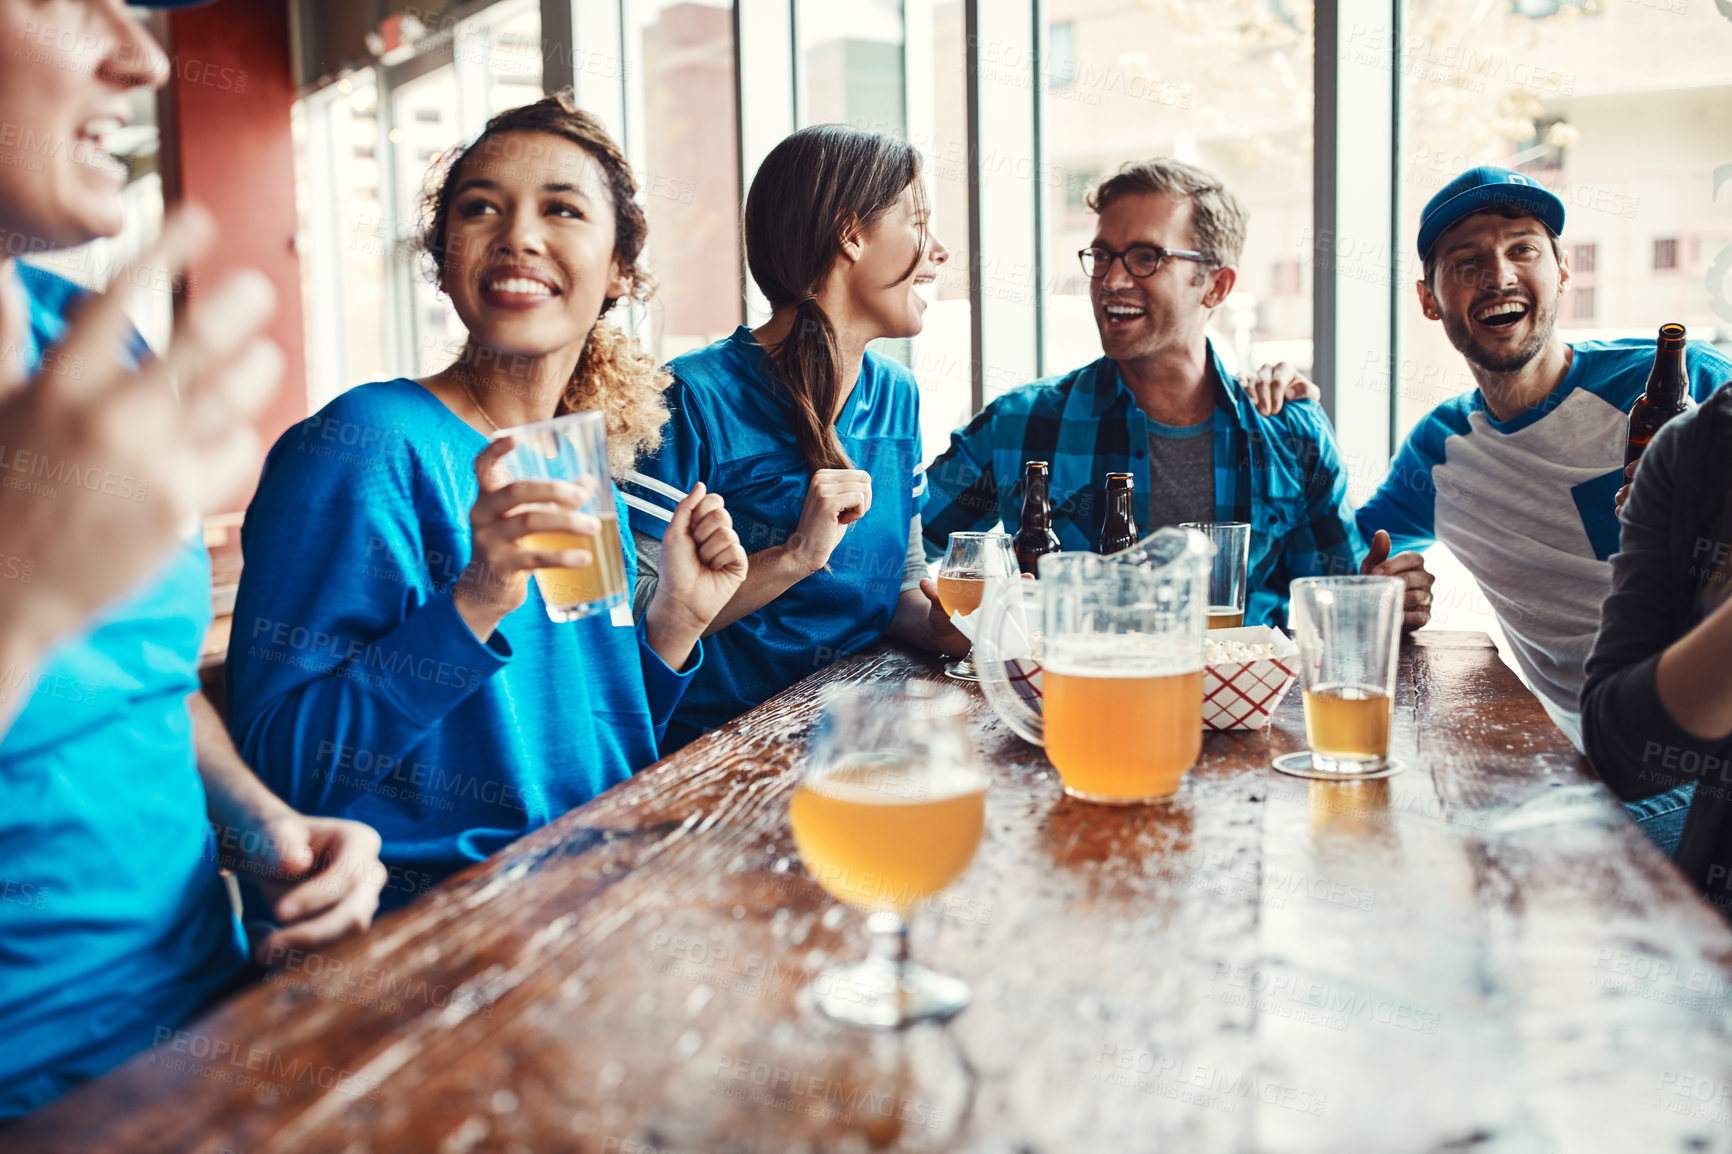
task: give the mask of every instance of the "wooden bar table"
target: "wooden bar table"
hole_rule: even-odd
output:
[[[433,892],[352,943],[304,958],[101,1079],[0,1134],[0,1149],[36,1151],[315,1152],[613,1151],[622,1154],[713,1151],[1724,1151],[1732,1149],[1732,931],[1623,814],[1481,634],[1421,633],[1403,648],[1392,748],[1407,770],[1382,782],[1315,783],[1274,774],[1270,757],[1304,747],[1299,694],[1292,691],[1269,731],[1210,735],[1201,761],[1171,805],[1112,809],[1064,799],[1051,766],[976,702],[974,729],[991,769],[985,841],[971,870],[914,919],[915,956],[973,983],[974,1003],[950,1023],[879,1034],[820,1016],[802,993],[817,969],[865,954],[863,918],[838,906],[805,876],[787,829],[787,805],[821,688],[837,681],[938,676],[936,663],[884,647],[841,662]]]

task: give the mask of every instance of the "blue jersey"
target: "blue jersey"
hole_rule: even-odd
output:
[[[245,962],[245,942],[220,878],[185,698],[198,690],[197,661],[210,616],[208,559],[196,540],[165,561],[153,577],[47,654],[37,668],[0,670],[10,694],[25,693],[24,705],[0,740],[0,1026],[0,1117],[23,1113],[150,1045],[160,1029],[176,1027],[233,979]],[[65,332],[64,310],[80,293],[71,283],[37,270],[19,268],[32,311],[25,364],[32,369]],[[83,481],[10,445],[0,447],[0,469],[8,482],[50,489]]]
[[[1377,492],[1357,513],[1365,537],[1380,529],[1390,532],[1395,551],[1445,543],[1476,579],[1495,612],[1523,673],[1560,727],[1580,745],[1579,697],[1587,658],[1599,625],[1601,604],[1611,591],[1611,557],[1620,542],[1614,496],[1622,485],[1628,411],[1644,390],[1656,350],[1651,338],[1575,343],[1568,373],[1542,402],[1508,422],[1495,419],[1477,389],[1440,404],[1413,428]],[[1685,351],[1691,395],[1699,400],[1732,376],[1732,362],[1708,345],[1692,341]]]
[[[913,375],[903,366],[868,349],[858,381],[836,422],[837,435],[853,466],[872,475],[872,505],[866,516],[851,524],[825,568],[795,584],[777,599],[712,635],[706,661],[669,726],[669,745],[682,744],[766,700],[818,668],[876,641],[887,630],[902,590],[911,521],[915,513],[919,444],[918,395]],[[698,482],[722,496],[748,554],[785,543],[797,527],[811,472],[796,444],[791,405],[774,369],[750,330],[741,326],[731,337],[671,361],[670,418],[661,449],[622,481],[634,529],[660,539],[678,500]]]
[[[657,737],[690,675],[667,668],[626,613],[554,623],[532,578],[527,599],[482,643],[458,613],[451,590],[471,558],[469,514],[479,492],[472,461],[488,442],[423,387],[407,379],[353,388],[284,434],[269,455],[243,529],[245,563],[236,605],[228,666],[229,726],[239,749],[270,787],[299,811],[364,821],[380,833],[389,876],[381,904],[398,906],[458,868],[483,858],[655,761]],[[625,541],[627,574],[635,574],[635,552]]]

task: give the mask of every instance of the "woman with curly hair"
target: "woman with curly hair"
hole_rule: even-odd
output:
[[[461,866],[480,859],[652,763],[661,731],[701,660],[699,637],[745,576],[746,558],[719,497],[698,487],[679,503],[663,543],[657,595],[634,625],[629,614],[551,622],[530,571],[590,564],[588,553],[528,548],[526,534],[599,532],[601,521],[578,510],[591,493],[582,485],[505,479],[497,467],[510,441],[488,439],[502,429],[584,409],[605,413],[613,468],[622,471],[659,440],[667,378],[630,338],[600,318],[622,298],[647,296],[651,285],[637,267],[646,229],[629,166],[601,126],[563,94],[500,115],[448,166],[426,206],[425,242],[437,279],[469,333],[452,365],[422,380],[401,379],[356,387],[284,435],[269,455],[243,531],[245,558],[228,667],[229,729],[264,781],[306,811],[364,820],[380,831],[390,877],[382,904],[396,906]],[[628,577],[636,555],[625,541]]]

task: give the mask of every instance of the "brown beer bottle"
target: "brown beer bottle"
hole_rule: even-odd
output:
[[[1097,551],[1103,555],[1110,555],[1132,547],[1139,539],[1133,511],[1133,476],[1129,473],[1108,473],[1106,480],[1106,496],[1107,508]]]
[[[1020,572],[1038,577],[1038,560],[1043,555],[1062,551],[1061,542],[1052,527],[1052,514],[1048,491],[1050,467],[1047,461],[1031,461],[1026,464],[1023,482],[1024,494],[1018,530],[1012,543]]]
[[[1626,466],[1640,457],[1656,432],[1668,421],[1687,410],[1689,403],[1685,366],[1685,328],[1682,324],[1668,323],[1660,327],[1656,347],[1656,356],[1643,394],[1635,403],[1629,415],[1628,437],[1625,461]]]

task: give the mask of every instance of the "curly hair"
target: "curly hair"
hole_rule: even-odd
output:
[[[546,133],[571,141],[594,157],[605,176],[614,212],[616,233],[614,255],[630,275],[629,298],[642,302],[652,297],[656,281],[638,264],[647,234],[647,222],[636,197],[638,185],[621,149],[595,117],[577,107],[569,88],[536,102],[496,115],[474,141],[431,171],[422,203],[421,246],[430,263],[433,282],[443,291],[449,253],[448,226],[451,201],[468,164],[489,164],[490,143],[508,133]],[[610,462],[616,473],[631,468],[638,457],[659,447],[669,413],[664,394],[673,379],[630,334],[603,319],[620,298],[606,298],[558,406],[558,414],[587,410],[601,411],[606,417]]]

